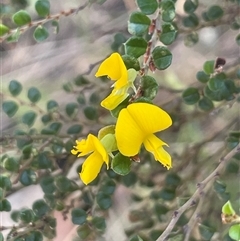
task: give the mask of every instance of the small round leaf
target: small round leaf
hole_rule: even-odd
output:
[[[12,184],[9,178],[5,176],[1,175],[0,176],[0,187],[5,190],[7,190],[7,191],[11,189],[12,185]]]
[[[69,103],[66,105],[66,109],[65,109],[68,116],[71,117],[75,115],[78,110],[78,104],[76,103]]]
[[[71,213],[72,221],[73,224],[80,225],[86,222],[87,216],[86,212],[82,209],[76,208],[74,208]]]
[[[159,46],[155,47],[152,53],[153,59],[153,61],[157,69],[162,70],[166,69],[167,68],[171,65],[172,59],[172,53],[166,47],[162,46]]]
[[[162,20],[165,22],[169,22],[173,21],[173,18],[174,20],[176,14],[175,11],[175,6],[174,2],[170,0],[165,0],[167,1],[162,1],[161,5],[162,9]]]
[[[79,134],[82,130],[83,129],[82,125],[78,124],[74,124],[76,125],[72,125],[72,126],[68,128],[67,133],[71,135]]]
[[[198,0],[186,0],[184,4],[184,11],[187,13],[192,13],[197,9],[198,5]]]
[[[143,93],[142,97],[143,96],[152,100],[153,99],[154,99],[158,91],[158,87],[159,87],[156,81],[153,77],[145,75],[141,79],[141,81]]]
[[[31,18],[28,12],[24,10],[19,10],[21,11],[16,12],[12,17],[13,22],[17,25],[20,26],[21,26],[31,23]]]
[[[6,199],[2,199],[4,200],[0,200],[0,212],[4,212],[3,211],[7,212],[11,211],[11,203]]]
[[[37,102],[41,99],[41,95],[40,91],[36,88],[35,87],[31,87],[28,91],[28,98],[32,103],[36,103]]]
[[[0,24],[0,36],[2,36],[8,33],[9,32],[9,28],[6,26],[2,24]]]
[[[157,9],[158,8],[158,4],[156,0],[147,0],[149,1],[143,0],[137,0],[137,4],[141,11],[143,13],[147,15],[153,14]]]
[[[3,165],[3,167],[7,170],[11,172],[17,172],[19,169],[19,163],[15,158],[11,157],[10,157],[6,159],[5,158]]]
[[[194,28],[198,26],[199,22],[199,20],[197,16],[193,13],[191,14],[190,15],[183,18],[183,25],[186,27],[190,28]]]
[[[229,236],[234,240],[239,241],[240,239],[240,224],[236,224],[232,226],[231,226],[229,230]]]
[[[209,80],[210,75],[207,74],[203,71],[198,71],[196,75],[197,80],[203,83],[207,83]]]
[[[113,171],[120,175],[126,175],[130,172],[131,166],[131,161],[129,157],[123,156],[119,151],[118,155],[117,153],[112,160],[111,165],[111,169],[112,167]]]
[[[22,118],[22,122],[28,126],[29,127],[31,127],[34,123],[36,119],[37,115],[36,113],[32,111],[29,111],[23,115]]]
[[[213,109],[214,107],[214,105],[212,101],[208,98],[204,96],[204,97],[201,98],[198,103],[199,108],[204,111],[209,111]]]
[[[51,100],[47,102],[47,109],[48,111],[52,111],[54,109],[55,111],[56,107],[57,109],[59,105],[58,104],[55,100]]]
[[[50,4],[48,0],[38,0],[35,4],[35,8],[39,16],[44,17],[48,15],[49,15],[50,9]]]
[[[100,208],[104,210],[106,210],[110,208],[112,204],[111,196],[102,192],[99,192],[96,197],[97,202]]]
[[[218,5],[214,5],[212,6],[208,9],[207,13],[206,13],[209,20],[212,21],[218,19],[222,17],[224,13],[223,9],[219,6]]]
[[[28,186],[35,183],[37,178],[36,173],[30,169],[25,169],[21,174],[19,181],[25,186]]]
[[[206,61],[203,66],[203,69],[206,74],[210,74],[214,73],[214,69],[215,61],[213,60],[208,60],[210,61]]]
[[[41,199],[36,201],[32,204],[33,213],[34,212],[37,217],[41,217],[45,215],[49,212],[50,208],[49,207],[44,200]]]
[[[92,106],[88,106],[84,108],[84,113],[86,118],[90,120],[96,120],[98,116],[96,108]]]
[[[22,87],[21,83],[15,80],[11,80],[9,84],[9,89],[10,93],[14,96],[16,96],[20,94],[22,90]]]
[[[168,45],[170,45],[176,38],[177,32],[173,25],[169,23],[166,23],[162,25],[162,31],[160,35],[160,40],[163,44]]]
[[[182,93],[182,97],[185,103],[189,105],[192,105],[198,102],[200,98],[200,95],[199,94],[198,89],[191,87],[187,89]]]
[[[34,38],[37,42],[41,42],[47,39],[49,35],[49,32],[48,31],[45,27],[40,25],[41,26],[36,27],[33,34]]]
[[[185,46],[190,47],[194,46],[198,41],[199,39],[198,34],[197,32],[193,32],[184,36],[184,42]]]
[[[19,107],[18,106],[16,102],[12,101],[4,101],[2,105],[3,109],[3,110],[8,116],[9,117],[13,117],[17,111]]]
[[[92,221],[92,225],[97,229],[101,231],[104,231],[106,228],[106,223],[105,218],[101,217],[93,217]]]
[[[134,37],[129,38],[125,44],[125,52],[126,54],[134,57],[137,58],[144,54],[146,50],[147,46],[147,44],[146,40],[140,37],[132,36]]]

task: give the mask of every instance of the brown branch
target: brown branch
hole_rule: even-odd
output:
[[[225,166],[226,162],[227,162],[235,155],[237,151],[240,151],[240,146],[237,146],[232,150],[224,157],[219,160],[219,163],[217,167],[210,173],[208,177],[207,177],[201,182],[197,184],[197,189],[192,196],[186,203],[173,213],[173,216],[167,227],[164,232],[160,235],[156,241],[166,241],[168,236],[183,213],[190,208],[195,205],[199,198],[201,198],[202,194],[205,190],[206,186],[209,182],[214,181],[215,178],[220,175],[221,172]]]

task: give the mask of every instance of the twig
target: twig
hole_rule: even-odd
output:
[[[52,20],[60,20],[58,19],[64,16],[66,16],[64,17],[71,15],[75,13],[77,14],[78,12],[82,10],[88,6],[88,0],[86,3],[80,6],[75,8],[71,8],[70,10],[62,11],[59,13],[53,15],[49,15],[45,17],[47,18],[41,20],[35,21],[30,22],[28,25],[25,25],[16,29],[9,30],[9,32],[2,36],[1,35],[0,42],[0,43],[4,41],[9,37],[15,33],[18,32],[21,34],[25,32],[27,30],[31,28],[31,27],[38,26],[42,25]]]
[[[197,189],[192,196],[186,203],[173,213],[173,216],[167,227],[164,232],[160,235],[156,241],[166,241],[168,236],[183,213],[188,209],[195,205],[197,201],[200,197],[202,192],[205,188],[208,183],[216,177],[219,176],[220,173],[223,169],[227,161],[228,161],[235,155],[237,151],[240,151],[240,146],[237,146],[232,150],[224,157],[219,160],[219,162],[218,166],[214,169],[212,173],[201,182],[197,184]]]

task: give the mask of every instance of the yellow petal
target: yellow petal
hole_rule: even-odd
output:
[[[165,129],[172,125],[172,121],[170,117],[167,112],[166,112],[160,108],[154,105],[146,103],[134,103],[127,106],[127,110],[129,114],[139,127],[141,129],[145,136],[149,135],[149,134],[157,132]]]
[[[95,75],[96,77],[105,76],[107,75],[111,80],[116,81],[115,85],[117,88],[121,88],[123,86],[127,84],[127,70],[125,65],[123,61],[121,56],[117,53],[113,53],[112,55],[102,62],[96,74]]]
[[[93,143],[92,138],[93,135],[89,134],[86,140],[84,139],[83,139],[80,141],[76,140],[76,144],[78,145],[74,146],[75,151],[72,151],[72,154],[77,153],[79,153],[78,156],[84,156],[92,152],[93,150],[94,152],[94,147]]]
[[[84,184],[86,184],[86,185],[93,181],[97,176],[99,173],[104,162],[101,155],[97,152],[94,152],[85,160],[82,166],[82,170],[80,174],[80,177]]]
[[[168,145],[160,139],[155,136],[156,135],[151,134],[145,139],[144,144],[145,147],[147,151],[151,152],[154,155],[155,159],[156,160],[160,162],[164,166],[168,169],[172,167],[171,162],[171,157],[168,152],[165,151],[163,147],[163,145]]]
[[[144,134],[136,122],[132,117],[130,113],[127,108],[123,108],[125,109],[122,109],[118,117],[117,123],[116,124],[116,128],[115,132],[117,144],[119,150],[123,155],[128,156],[135,156],[139,151],[140,147],[143,142],[144,138]]]
[[[111,94],[107,97],[101,102],[101,106],[109,110],[113,110],[115,108],[128,97],[129,94],[125,92],[124,94],[124,92],[120,94],[119,95],[115,89],[114,89]]]

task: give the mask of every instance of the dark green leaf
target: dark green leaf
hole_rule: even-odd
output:
[[[127,69],[133,68],[134,69],[137,71],[141,70],[140,69],[140,65],[138,59],[132,56],[128,55],[123,55],[122,58]]]
[[[92,225],[97,229],[101,231],[104,231],[106,228],[106,222],[104,218],[102,217],[93,217],[92,221]]]
[[[0,24],[0,36],[2,36],[8,33],[9,32],[9,28],[6,26],[2,24]]]
[[[35,8],[39,16],[44,17],[48,15],[49,15],[50,11],[50,4],[48,0],[38,0],[35,4]]]
[[[190,28],[194,28],[198,26],[199,22],[199,20],[197,16],[193,13],[191,14],[190,15],[183,18],[183,25],[186,27]]]
[[[239,143],[239,138],[237,138],[233,136],[229,136],[226,141],[227,141],[227,147],[231,150],[235,148]]]
[[[63,85],[63,89],[67,92],[72,92],[73,90],[73,85],[69,82]]]
[[[36,119],[37,115],[36,113],[32,111],[29,111],[23,115],[22,118],[22,122],[28,126],[29,127],[31,127],[34,123]]]
[[[78,104],[76,103],[69,103],[66,105],[66,109],[65,109],[68,116],[71,117],[72,117],[77,113],[78,109]]]
[[[133,185],[137,182],[138,179],[136,174],[134,173],[136,172],[130,172],[126,175],[124,177],[123,175],[121,179],[124,185],[128,187],[132,186]]]
[[[162,31],[160,35],[160,40],[163,44],[168,45],[170,45],[176,38],[177,32],[173,25],[169,23],[164,23],[162,26]]]
[[[163,221],[163,215],[165,215],[169,210],[166,206],[162,204],[156,203],[154,207],[154,213],[155,213],[157,217],[160,222]]]
[[[159,193],[159,198],[162,198],[163,200],[170,201],[174,199],[176,195],[175,192],[175,190],[168,188],[163,188]]]
[[[193,32],[184,36],[184,42],[185,46],[190,47],[194,46],[198,41],[199,39],[198,34],[197,32]]]
[[[19,213],[19,217],[21,221],[25,223],[29,223],[33,221],[34,217],[34,214],[32,210],[30,209],[22,209]]]
[[[47,110],[50,111],[57,109],[59,107],[58,103],[54,100],[51,100],[47,102]]]
[[[219,78],[217,75],[211,78],[210,79],[207,84],[208,84],[209,89],[212,91],[217,91],[221,90],[224,86],[224,78],[223,80],[220,76]]]
[[[206,74],[210,74],[214,73],[214,69],[215,61],[213,60],[208,60],[210,61],[206,61],[203,66],[203,69]]]
[[[102,192],[99,192],[96,197],[97,202],[100,208],[104,210],[106,210],[110,208],[112,204],[111,196]]]
[[[219,6],[218,5],[214,5],[212,6],[208,9],[207,13],[206,13],[209,20],[212,21],[218,19],[222,17],[224,13],[223,9]]]
[[[37,231],[31,231],[30,234],[29,232],[25,238],[25,241],[43,241],[43,236],[41,232]]]
[[[86,212],[82,209],[76,208],[74,208],[71,213],[71,217],[72,217],[71,219],[73,224],[80,225],[86,222],[87,216]]]
[[[18,110],[18,106],[16,102],[12,101],[4,101],[2,105],[3,110],[8,116],[9,117],[13,117],[17,111]]]
[[[169,22],[173,21],[173,20],[175,17],[175,5],[173,1],[169,0],[166,0],[161,2],[162,14],[162,20],[165,22]]]
[[[77,98],[77,102],[81,105],[87,104],[86,103],[85,96],[83,94],[79,94],[79,96]]]
[[[37,177],[35,172],[30,169],[25,169],[21,174],[19,181],[25,186],[28,186],[32,184],[36,183],[36,181]]]
[[[182,97],[185,103],[189,105],[192,105],[198,102],[200,98],[200,95],[199,94],[198,89],[191,87],[187,89],[182,93]]]
[[[89,80],[85,77],[81,75],[77,76],[74,80],[75,85],[80,86],[86,85],[89,84]]]
[[[154,78],[150,76],[145,75],[141,78],[141,82],[143,93],[143,95],[142,96],[150,99],[150,100],[154,99],[157,94],[158,90],[158,84]]]
[[[48,193],[50,194],[54,192],[56,188],[55,184],[54,183],[54,178],[50,176],[51,177],[45,177],[40,181],[40,185],[44,193]]]
[[[5,176],[1,175],[0,176],[0,187],[5,190],[9,191],[11,189],[12,185],[12,184],[9,178]]]
[[[106,181],[102,187],[101,185],[100,191],[101,191],[106,194],[113,194],[116,188],[116,183],[112,180],[110,179]]]
[[[239,164],[234,161],[232,161],[228,163],[225,170],[227,173],[232,173],[237,174],[239,171]]]
[[[48,128],[44,128],[41,130],[41,134],[44,135],[52,135],[56,134],[54,130]]]
[[[10,157],[6,159],[5,158],[3,165],[3,167],[7,170],[11,172],[17,172],[19,169],[19,163],[14,157]]]
[[[58,189],[60,191],[64,193],[69,192],[71,189],[71,182],[67,177],[63,176],[59,176],[58,178],[57,176],[56,182],[56,186]]]
[[[37,42],[41,42],[47,39],[49,35],[48,31],[44,26],[40,25],[37,27],[36,27],[33,34],[34,38]]]
[[[9,90],[11,94],[11,95],[16,96],[20,94],[22,90],[22,86],[21,83],[15,80],[11,80],[9,84]]]
[[[214,185],[213,184],[214,190],[218,193],[224,193],[226,190],[226,184],[223,182],[219,180],[215,180]]]
[[[72,126],[68,128],[67,133],[71,135],[79,134],[82,130],[83,129],[82,125],[78,124],[74,124],[76,125],[72,125]]]
[[[0,212],[4,212],[3,211],[7,212],[11,211],[11,203],[6,199],[2,199],[4,200],[0,200]]]
[[[198,5],[198,0],[186,0],[184,4],[184,11],[187,13],[192,13],[197,9]]]
[[[133,12],[130,16],[128,23],[128,30],[130,34],[134,35],[141,36],[147,32],[150,25],[151,21],[146,15],[140,12]]]
[[[48,156],[45,152],[41,152],[43,153],[39,153],[38,156],[37,156],[32,164],[35,167],[39,169],[47,169],[52,167],[52,163]]]
[[[98,110],[94,107],[92,106],[88,106],[84,108],[84,113],[86,118],[90,120],[96,120],[98,116],[97,111]]]
[[[122,33],[116,33],[114,36],[114,41],[111,46],[111,49],[116,52],[119,51],[119,48],[123,47],[123,43],[125,43],[127,39]]]
[[[196,75],[197,80],[203,83],[207,83],[209,81],[210,75],[207,74],[203,71],[198,71]]]
[[[100,100],[99,94],[95,92],[94,92],[90,95],[89,100],[89,102],[92,104],[99,104]]]
[[[54,122],[50,124],[49,129],[53,131],[55,135],[56,134],[60,131],[60,130],[62,126],[62,123],[60,122]]]
[[[131,161],[129,157],[123,156],[120,152],[116,154],[112,160],[111,165],[111,169],[112,167],[113,171],[120,175],[126,175],[130,172],[131,166]]]
[[[202,224],[199,224],[198,228],[201,236],[204,240],[211,240],[211,239],[215,232],[215,230],[211,227],[206,226]]]
[[[41,199],[36,201],[32,204],[33,213],[34,212],[37,217],[42,217],[47,214],[50,210],[49,206],[48,206],[44,200]]]
[[[42,116],[41,121],[45,124],[46,124],[52,120],[52,118],[50,114],[46,114]]]
[[[153,61],[157,69],[162,70],[166,69],[167,68],[171,65],[172,59],[172,54],[166,47],[162,46],[159,46],[155,47],[152,53],[153,59]]]
[[[153,14],[157,9],[158,8],[158,4],[156,0],[137,0],[137,4],[141,11],[142,12],[147,15]]]
[[[19,213],[21,212],[14,210],[16,211],[12,211],[11,214],[11,218],[14,222],[18,222],[19,218]]]
[[[28,98],[32,103],[36,103],[37,102],[41,99],[41,95],[40,91],[36,88],[35,87],[31,87],[28,91]]]
[[[20,26],[21,26],[31,23],[31,18],[28,12],[24,10],[19,10],[21,11],[16,12],[12,17],[13,22],[17,25]]]
[[[77,232],[78,236],[82,239],[86,239],[92,231],[89,227],[89,225],[85,224],[83,225],[82,225],[77,228]]]
[[[199,100],[198,104],[199,108],[204,111],[209,111],[213,109],[214,108],[214,104],[213,103],[210,99],[205,96],[204,96]]]
[[[146,50],[147,46],[147,44],[146,40],[140,37],[132,36],[134,37],[129,38],[125,44],[125,52],[126,54],[134,57],[137,58],[144,54]]]
[[[177,188],[181,183],[181,178],[175,173],[171,173],[167,174],[167,175],[165,179],[165,184],[169,187],[173,188]]]

